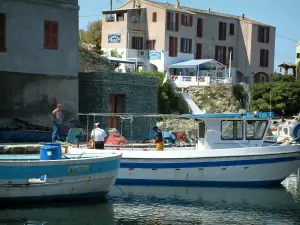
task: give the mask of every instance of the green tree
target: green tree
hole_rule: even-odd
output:
[[[273,112],[280,112],[283,108],[287,114],[294,114],[299,112],[300,108],[300,81],[295,82],[290,80],[290,81],[282,79],[276,79],[278,80],[272,83],[268,83],[258,84],[253,87],[251,91],[251,107],[253,111],[270,111],[270,107]],[[282,76],[285,77],[291,77],[289,76]]]
[[[177,98],[175,93],[170,82],[167,82],[163,83],[164,77],[164,73],[160,72],[155,72],[144,71],[140,72],[137,72],[137,74],[147,76],[152,76],[156,78],[158,82],[158,88],[159,86],[158,93],[158,109],[159,113],[164,114],[169,114],[173,113],[178,110],[177,103]]]
[[[85,39],[84,39],[87,43],[95,45],[97,50],[101,50],[101,45],[102,27],[102,21],[98,20],[95,21],[91,22],[90,22],[87,27],[87,29],[85,32]]]
[[[116,49],[113,50],[111,50],[109,55],[112,57],[119,58],[121,58],[123,56],[120,54],[119,53]],[[111,63],[113,64],[115,69],[119,67],[120,65],[120,63],[115,62]]]
[[[295,81],[295,78],[291,75],[283,75],[279,73],[275,73],[274,75],[273,73],[273,81],[276,82],[282,82],[280,81],[285,82],[291,82]]]
[[[79,43],[83,43],[87,42],[86,37],[86,31],[85,31],[82,29],[80,29],[79,32]]]

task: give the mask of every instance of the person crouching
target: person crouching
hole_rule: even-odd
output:
[[[163,151],[164,147],[163,140],[162,131],[159,130],[157,126],[153,126],[153,130],[156,134],[154,138],[156,145],[156,151]]]
[[[100,123],[96,123],[95,126],[95,127],[92,131],[91,136],[94,142],[94,148],[97,149],[104,149],[104,140],[107,135],[105,131],[104,130],[100,128]]]

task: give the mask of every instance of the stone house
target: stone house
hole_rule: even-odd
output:
[[[0,117],[2,121],[16,117],[20,117],[39,120],[50,124],[49,115],[57,103],[62,103],[66,114],[71,117],[75,117],[78,110],[78,15],[79,10],[78,0],[58,0],[54,1],[42,0],[0,0],[0,99],[1,103],[0,110]]]

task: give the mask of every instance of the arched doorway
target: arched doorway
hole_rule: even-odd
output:
[[[157,66],[151,63],[146,66],[147,70],[153,72],[157,72],[158,70]]]
[[[241,83],[245,83],[245,77],[243,73],[239,71],[237,71],[236,74],[236,83],[239,83],[237,84]]]
[[[255,73],[254,76],[254,83],[264,83],[269,81],[269,78],[267,74],[262,72],[257,72],[259,73]]]

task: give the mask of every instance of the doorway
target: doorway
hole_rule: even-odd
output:
[[[120,113],[124,113],[125,111],[125,95],[121,94],[110,94],[109,99],[109,113],[115,113],[113,114]],[[108,128],[116,128],[118,131],[120,128],[120,118],[118,117],[109,117],[108,122]]]

